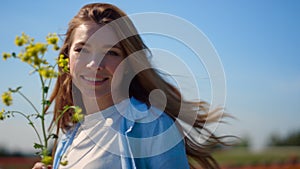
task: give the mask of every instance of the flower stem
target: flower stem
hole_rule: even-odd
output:
[[[47,149],[48,147],[48,140],[46,135],[45,122],[45,94],[44,90],[42,90],[42,113],[41,118],[42,130],[44,141],[44,145]],[[41,83],[42,85],[42,89],[44,89],[45,86],[43,77],[39,74]]]
[[[66,108],[65,108],[55,120],[55,124],[56,126],[58,122],[67,110],[69,110],[70,107]],[[54,126],[51,126],[50,131],[51,134],[54,128]]]
[[[22,92],[18,91],[19,94],[31,105],[37,114],[39,114],[38,110],[37,109],[33,104]]]
[[[11,112],[12,116],[14,113],[17,113],[21,115],[29,121],[29,123],[32,127],[37,135],[38,139],[41,145],[42,143],[42,141],[40,135],[37,130],[31,119],[30,120],[29,116],[27,116],[23,113],[18,111],[8,111]]]

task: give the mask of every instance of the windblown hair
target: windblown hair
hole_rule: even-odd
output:
[[[163,111],[175,121],[184,137],[185,141],[186,152],[189,160],[190,168],[199,168],[200,166],[207,169],[212,169],[219,168],[218,164],[211,155],[209,150],[210,146],[221,143],[221,137],[217,137],[205,127],[205,123],[214,122],[216,121],[213,119],[208,119],[209,110],[209,106],[206,102],[200,101],[188,101],[184,100],[179,90],[163,78],[159,72],[154,69],[146,69],[136,74],[132,80],[128,92],[130,97],[133,97],[149,106],[151,106],[149,99],[150,92],[156,89],[159,89],[164,92],[167,102]],[[138,34],[136,29],[131,21],[124,12],[115,6],[103,3],[95,3],[83,6],[76,16],[70,21],[65,40],[60,52],[64,57],[68,58],[71,45],[73,41],[74,30],[82,24],[86,22],[94,22],[100,25],[104,25],[120,18],[122,18],[121,24],[117,24],[113,27],[118,36],[122,39],[120,43],[124,51],[126,57],[138,51],[143,51],[138,53],[139,56],[129,62],[129,69],[133,72],[137,71],[137,65],[151,67],[148,57],[151,53]],[[80,93],[72,83],[71,75],[68,73],[64,73],[60,67],[59,70],[59,75],[53,92],[49,101],[55,101],[54,114],[52,122],[53,123],[57,120],[65,105],[78,105],[83,106],[80,101],[75,104],[72,97],[76,92]],[[61,129],[66,132],[72,125],[71,117],[73,112],[71,110],[64,114],[57,124],[57,135]],[[206,143],[199,143],[198,138],[204,135],[203,130],[207,134]],[[186,131],[186,124],[191,127],[193,132]],[[132,36],[123,39],[121,38],[129,32]],[[212,111],[217,115],[221,109]]]

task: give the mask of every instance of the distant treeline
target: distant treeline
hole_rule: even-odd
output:
[[[287,135],[283,136],[276,133],[271,134],[268,140],[267,141],[267,146],[275,147],[282,146],[300,146],[300,129],[289,133]],[[251,137],[247,136],[246,136],[238,138],[233,142],[236,142],[229,147],[250,147],[251,145],[251,141],[252,141]],[[225,146],[218,144],[212,148],[217,149],[223,149],[227,147]]]
[[[32,153],[26,153],[19,151],[13,151],[9,150],[6,148],[2,146],[0,146],[0,157],[10,157],[8,156],[15,157],[20,157],[29,156],[33,156]]]
[[[300,146],[300,130],[296,131],[290,133],[286,136],[284,137],[280,136],[277,134],[272,134],[269,140],[269,146]]]

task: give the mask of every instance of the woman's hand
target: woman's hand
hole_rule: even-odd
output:
[[[36,162],[32,169],[52,169],[52,166],[50,165],[46,166],[45,164],[41,162],[37,162],[37,164]]]

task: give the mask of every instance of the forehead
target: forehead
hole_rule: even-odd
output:
[[[82,24],[78,27],[75,30],[73,38],[73,44],[79,44],[77,43],[86,44],[92,46],[98,45],[96,46],[102,45],[109,46],[113,46],[119,42],[120,40],[117,35],[113,28],[109,25],[107,25],[101,26],[95,23],[91,22],[87,22]]]

